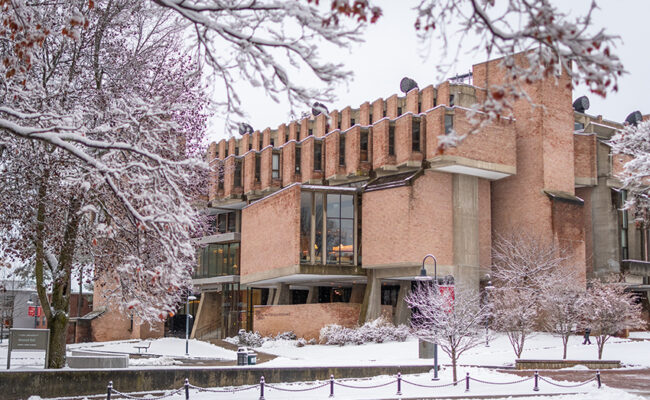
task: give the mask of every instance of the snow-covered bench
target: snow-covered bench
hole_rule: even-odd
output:
[[[134,347],[138,349],[138,353],[141,353],[141,350],[144,349],[147,354],[148,352],[149,347],[150,349],[151,344],[150,340],[146,345],[144,344],[135,345]]]

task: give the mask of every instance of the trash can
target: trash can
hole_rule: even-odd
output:
[[[239,366],[243,365],[247,365],[248,361],[248,349],[245,347],[239,347],[237,351],[237,365]]]
[[[256,365],[257,355],[255,352],[251,351],[249,351],[247,357],[248,365]]]

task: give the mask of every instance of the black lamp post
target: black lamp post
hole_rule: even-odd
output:
[[[196,297],[192,295],[187,296],[186,309],[186,351],[185,355],[189,357],[189,321],[192,316],[190,315],[189,304],[190,306],[190,301],[196,300]]]
[[[424,258],[422,262],[422,266],[420,271],[420,275],[415,278],[416,280],[421,281],[431,281],[432,279],[427,273],[425,266],[425,263],[428,258],[432,258],[434,262],[434,275],[433,279],[437,287],[438,282],[437,275],[437,260],[435,256],[431,254],[427,254]],[[438,373],[438,347],[436,342],[433,343],[434,369],[434,376],[431,380],[439,380]]]
[[[491,292],[494,288],[490,279],[490,278],[489,274],[488,276],[487,274],[488,282],[485,288],[486,294],[486,305],[487,307],[491,307],[490,298],[490,294]],[[489,321],[490,317],[489,312],[486,318],[486,337],[485,339],[486,347],[489,347]]]

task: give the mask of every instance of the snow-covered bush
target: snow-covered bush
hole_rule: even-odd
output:
[[[242,346],[255,347],[260,347],[264,343],[265,339],[261,336],[259,332],[252,332],[241,329],[238,333],[238,344]]]
[[[359,327],[353,328],[349,328],[334,324],[328,325],[322,328],[320,332],[320,342],[325,344],[342,346],[347,344],[382,343],[388,341],[405,341],[409,334],[409,329],[404,325],[395,326],[384,318],[381,317],[375,320],[370,321]]]
[[[292,331],[287,331],[277,334],[274,339],[275,340],[296,340],[297,338],[296,334]]]

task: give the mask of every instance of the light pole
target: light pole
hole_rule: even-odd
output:
[[[420,275],[415,280],[422,281],[431,281],[432,279],[427,273],[425,266],[426,258],[432,258],[434,262],[434,281],[436,286],[438,285],[437,272],[437,260],[435,256],[431,254],[427,254],[424,258],[422,262],[422,266],[420,271]],[[433,343],[434,369],[434,376],[431,380],[439,380],[438,373],[438,347],[436,342]]]
[[[491,308],[490,298],[490,294],[491,292],[494,288],[490,279],[490,278],[489,274],[488,276],[487,274],[488,282],[485,288],[486,294],[486,306]],[[490,313],[488,313],[486,317],[486,337],[485,339],[486,347],[489,347],[489,325]]]
[[[192,317],[190,314],[189,309],[190,301],[196,300],[196,297],[192,295],[187,296],[186,309],[186,351],[185,355],[189,357],[189,321]]]

